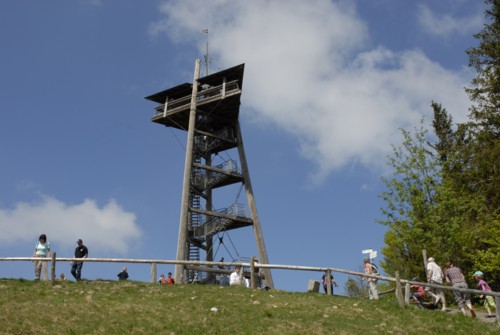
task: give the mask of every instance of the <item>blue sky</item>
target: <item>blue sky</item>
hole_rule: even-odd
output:
[[[385,228],[376,222],[383,204],[377,196],[385,189],[380,176],[390,176],[386,163],[392,144],[400,143],[399,128],[414,128],[423,115],[431,121],[431,100],[439,101],[451,112],[456,122],[465,120],[469,102],[463,90],[474,74],[467,66],[466,49],[477,44],[472,35],[482,28],[484,4],[478,0],[406,1],[397,0],[225,1],[158,1],[106,0],[42,1],[27,0],[0,2],[0,230],[0,257],[30,256],[39,234],[45,233],[59,257],[72,257],[77,238],[83,239],[92,257],[152,259],[175,259],[185,152],[185,134],[150,122],[155,105],[143,97],[193,79],[194,60],[203,58],[207,36],[200,31],[208,29],[210,73],[244,63],[245,71],[240,119],[253,189],[270,262],[276,264],[325,266],[357,271],[362,264],[362,249],[382,247]],[[227,235],[215,258],[251,257],[257,254],[252,232],[249,227]],[[321,278],[316,272],[273,271],[276,288],[304,292],[308,280]],[[82,277],[115,279],[122,265],[89,263],[84,266]],[[32,264],[0,262],[0,277],[33,278]],[[148,265],[129,266],[131,279],[148,281]],[[226,208],[238,194],[231,194],[219,205]],[[69,274],[69,265],[60,263],[58,272]],[[160,272],[174,271],[172,266],[159,267]],[[336,275],[341,286],[347,277]]]

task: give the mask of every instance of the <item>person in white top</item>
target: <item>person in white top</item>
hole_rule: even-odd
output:
[[[242,275],[241,272],[241,268],[240,266],[236,266],[234,272],[232,272],[230,276],[229,281],[230,286],[244,285],[247,286],[246,283],[245,279]]]
[[[443,277],[443,272],[440,266],[436,264],[434,258],[430,257],[427,264],[427,279],[429,283],[442,285],[444,276]],[[442,304],[441,311],[446,311],[446,302],[444,293],[442,289],[436,288],[431,288],[430,292],[435,299],[434,303],[436,306],[440,300]]]

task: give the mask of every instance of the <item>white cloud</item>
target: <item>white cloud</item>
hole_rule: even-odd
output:
[[[454,120],[458,122],[466,117],[468,100],[462,89],[469,80],[466,72],[451,72],[429,59],[419,49],[396,53],[382,46],[367,51],[370,40],[367,26],[357,15],[354,5],[349,1],[334,2],[327,0],[299,1],[256,1],[237,2],[224,0],[200,2],[193,0],[165,2],[160,9],[166,16],[163,21],[152,24],[151,31],[157,34],[164,32],[173,40],[197,43],[201,55],[204,51],[201,28],[209,28],[211,57],[218,61],[220,69],[246,62],[243,105],[257,114],[250,117],[256,122],[272,122],[298,138],[302,155],[317,165],[313,180],[319,182],[334,170],[356,161],[369,168],[383,169],[392,144],[400,141],[399,128],[416,125],[424,114],[431,114],[431,100],[439,101],[449,110],[454,112]]]
[[[431,35],[442,37],[447,37],[454,34],[465,35],[469,35],[478,31],[481,29],[483,22],[483,15],[481,11],[466,17],[455,17],[449,14],[441,15],[437,15],[432,12],[430,8],[420,3],[417,14],[419,24],[424,31]]]
[[[97,6],[102,6],[102,0],[81,0],[81,1],[84,5]]]
[[[94,257],[97,251],[105,253],[110,252],[121,254],[126,254],[131,241],[137,241],[141,236],[141,231],[135,222],[136,218],[134,214],[123,210],[113,199],[100,209],[94,200],[88,199],[79,204],[69,205],[49,196],[43,196],[39,203],[19,203],[12,209],[0,209],[0,228],[2,232],[0,236],[0,243],[5,244],[32,241],[36,242],[39,235],[43,233],[47,234],[49,242],[60,247],[74,247],[78,238],[83,239],[84,243],[92,246]]]

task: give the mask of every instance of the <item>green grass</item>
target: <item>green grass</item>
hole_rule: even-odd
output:
[[[412,305],[402,310],[393,296],[384,296],[379,302],[337,296],[333,297],[315,293],[294,293],[282,291],[254,290],[240,287],[188,285],[166,286],[140,282],[83,281],[78,283],[67,281],[54,283],[7,279],[0,279],[0,334],[198,334],[396,334],[499,334],[500,330],[495,324],[489,324],[454,314],[418,309]],[[215,306],[218,312],[210,311]]]

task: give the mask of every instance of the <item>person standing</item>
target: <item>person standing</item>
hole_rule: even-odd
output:
[[[484,300],[483,304],[487,311],[488,315],[485,317],[490,318],[497,316],[494,314],[492,314],[490,307],[496,309],[496,306],[495,301],[493,297],[489,295],[480,295],[480,298]],[[484,279],[484,274],[480,271],[476,271],[473,276],[475,280],[476,278],[478,289],[479,289],[486,292],[491,292],[492,290]]]
[[[33,257],[42,258],[50,257],[50,244],[51,243],[47,242],[47,238],[45,234],[41,234],[38,241],[35,246],[34,252],[33,253]],[[42,268],[44,261],[40,260],[35,260],[34,263],[35,280],[40,280],[40,276]]]
[[[453,288],[469,289],[465,280],[464,276],[460,268],[454,266],[453,262],[449,261],[446,264],[445,276],[446,282],[451,283]],[[476,314],[472,306],[469,293],[464,293],[457,291],[453,291],[453,294],[456,301],[460,310],[465,317],[466,315],[465,305],[470,311],[472,319],[476,317]]]
[[[376,284],[377,280],[376,278],[372,278],[366,277],[367,282],[368,280],[369,288],[369,299],[372,300],[378,300],[378,292]],[[379,275],[379,272],[376,266],[370,262],[370,260],[368,257],[364,258],[365,270],[365,274],[374,275]]]
[[[325,273],[322,277],[322,283],[324,290],[325,294],[327,294],[328,289],[328,285],[326,275]],[[331,294],[332,295],[334,295],[334,286],[337,287],[338,287],[338,285],[334,279],[333,275],[330,275]]]
[[[437,265],[434,258],[430,257],[427,264],[427,279],[429,283],[443,285],[443,273],[441,267]],[[443,289],[431,288],[431,293],[435,296],[435,300],[434,304],[437,306],[438,302],[441,301],[442,305],[441,311],[446,311],[446,301]]]
[[[76,247],[75,252],[74,258],[88,258],[88,250],[81,239],[78,239],[77,242],[78,246]],[[76,261],[74,263],[73,261],[71,272],[73,276],[77,281],[81,280],[81,270],[84,262],[80,262]]]

